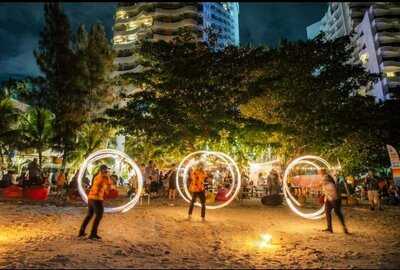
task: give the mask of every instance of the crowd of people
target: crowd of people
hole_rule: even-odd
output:
[[[390,179],[378,176],[370,169],[365,177],[354,177],[350,176],[346,177],[335,175],[340,194],[346,194],[362,201],[368,200],[371,210],[383,210],[383,205],[400,205],[400,188]],[[70,178],[67,171],[59,170],[51,175],[49,170],[44,170],[40,169],[36,157],[22,169],[20,174],[11,169],[1,172],[0,183],[0,188],[4,188],[12,185],[17,185],[21,187],[42,186],[51,186],[55,193],[55,196],[60,198],[68,194],[73,194],[78,197],[76,178],[78,173],[78,170]],[[140,168],[143,174],[144,184],[143,192],[148,193],[151,198],[167,198],[172,205],[177,197],[176,177],[177,173],[177,167],[175,163],[171,164],[165,168],[161,169],[157,167],[154,161],[150,160],[147,164],[141,164]],[[258,197],[262,197],[282,194],[282,176],[278,169],[273,169],[268,172],[259,172],[257,181],[249,179],[247,171],[242,171],[242,181],[241,194],[242,198]],[[207,202],[222,201],[226,199],[224,195],[228,192],[232,180],[229,172],[217,166],[212,168],[205,168],[207,174],[204,181]],[[309,187],[293,188],[293,195],[300,199],[309,196],[311,191]],[[122,186],[125,180],[113,173],[111,175],[115,186]],[[128,197],[134,195],[136,191],[137,182],[131,180],[128,191]],[[86,175],[83,180],[84,189],[89,189],[91,182]],[[318,195],[322,194],[320,190]]]
[[[26,167],[22,168],[20,175],[16,170],[12,169],[8,169],[3,175],[0,182],[0,187],[4,188],[13,185],[17,185],[22,187],[41,186],[47,186],[50,184],[49,180],[50,172],[47,170],[41,170],[36,158],[34,158]]]
[[[174,163],[170,165],[167,169],[163,170],[157,168],[153,160],[150,160],[147,165],[141,164],[140,168],[143,173],[144,185],[144,192],[149,194],[151,198],[164,197],[168,197],[169,201],[174,201],[176,198],[176,164]]]
[[[263,196],[268,196],[275,195],[281,193],[282,181],[282,177],[278,170],[273,168],[268,173],[264,172],[261,172],[258,174],[256,184],[253,180],[249,179],[247,172],[242,172],[242,190],[243,194],[246,194],[247,198],[252,197],[257,197],[257,191],[260,190]]]
[[[369,200],[370,210],[383,210],[382,204],[393,205],[400,205],[400,187],[394,183],[392,179],[376,175],[373,170],[369,170],[366,176],[358,178],[348,177],[346,180],[350,194],[353,194],[358,197],[362,200]]]
[[[384,204],[396,205],[400,203],[400,189],[392,180],[379,177],[370,169],[365,177],[355,178],[350,176],[346,177],[338,175],[334,172],[329,172],[325,169],[318,169],[317,175],[321,180],[318,185],[305,186],[289,182],[289,188],[300,202],[300,197],[314,196],[313,189],[318,188],[317,196],[321,196],[320,204],[324,204],[327,227],[323,231],[333,233],[331,212],[334,211],[342,226],[345,233],[349,233],[346,226],[344,216],[341,209],[342,201],[342,195],[357,197],[361,200],[368,199],[370,209],[382,211]],[[188,189],[191,194],[191,199],[188,210],[188,219],[191,219],[196,201],[200,201],[201,210],[200,214],[203,221],[205,220],[206,210],[206,204],[227,200],[229,190],[233,182],[232,177],[227,169],[218,165],[208,166],[200,160],[188,170]],[[103,216],[104,208],[103,201],[119,186],[128,187],[127,196],[136,195],[137,179],[135,175],[127,181],[110,170],[107,165],[102,164],[92,177],[91,182],[86,173],[82,180],[83,187],[88,193],[88,211],[79,230],[79,237],[86,236],[85,230],[90,220],[95,217],[89,239],[102,239],[97,233],[98,227]],[[2,173],[0,184],[1,189],[15,184],[22,187],[43,186],[53,186],[57,197],[62,197],[68,193],[74,192],[77,197],[77,171],[71,179],[67,178],[69,173],[59,169],[52,180],[48,171],[42,170],[34,158],[18,176],[12,169]],[[143,192],[153,198],[167,197],[171,204],[176,200],[177,184],[177,168],[175,163],[162,170],[155,165],[154,161],[150,160],[147,165],[142,164],[140,168],[143,174],[144,184]],[[265,198],[277,196],[282,198],[282,175],[274,168],[266,173],[259,173],[256,183],[249,179],[247,172],[242,172],[242,181],[241,192],[253,196],[259,187],[263,192],[262,204]]]

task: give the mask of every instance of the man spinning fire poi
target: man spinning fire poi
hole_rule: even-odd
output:
[[[79,237],[85,236],[85,230],[88,224],[94,215],[95,215],[91,232],[89,239],[101,239],[101,237],[97,235],[97,230],[103,215],[104,209],[103,202],[104,196],[110,192],[112,181],[110,177],[109,168],[104,164],[100,166],[100,171],[95,177],[92,184],[88,197],[88,212],[81,226],[79,233]]]
[[[344,231],[347,235],[349,233],[346,227],[343,214],[341,208],[341,199],[338,193],[336,185],[334,179],[327,173],[325,168],[321,168],[323,169],[319,169],[319,174],[322,178],[322,189],[324,194],[325,212],[327,223],[327,228],[322,231],[333,233],[332,224],[332,219],[331,214],[332,208],[339,219],[342,225]]]
[[[190,221],[193,210],[195,201],[196,201],[197,197],[199,197],[201,204],[201,213],[202,221],[205,221],[205,215],[206,205],[205,207],[206,200],[205,191],[205,187],[204,183],[207,176],[207,174],[204,169],[204,164],[205,163],[201,162],[191,171],[190,176],[190,183],[189,190],[192,194],[192,199],[190,203],[188,215],[188,218]]]

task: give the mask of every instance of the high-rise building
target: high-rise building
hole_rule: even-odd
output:
[[[368,93],[374,96],[378,100],[385,100],[391,98],[391,94],[396,92],[400,94],[400,3],[395,3],[382,2],[373,4],[366,11],[362,20],[356,28],[356,52],[361,62],[370,73],[378,73],[383,75],[383,78],[378,80],[371,88]]]
[[[371,73],[382,74],[384,78],[373,84],[370,88],[361,90],[366,94],[373,95],[376,100],[385,100],[391,97],[391,93],[399,91],[400,51],[400,4],[388,2],[344,2],[340,3],[330,2],[328,6],[328,10],[320,21],[307,27],[307,37],[311,39],[318,35],[321,31],[325,33],[327,39],[333,39],[354,33],[355,34],[352,38],[352,42],[354,49],[352,63],[362,63],[366,69]]]
[[[173,40],[177,35],[179,31],[185,28],[189,30],[193,33],[193,41],[207,41],[207,36],[204,29],[209,28],[219,31],[219,37],[215,49],[219,49],[229,45],[239,45],[239,28],[238,21],[239,7],[238,3],[232,2],[155,2],[122,2],[118,4],[115,16],[115,23],[113,29],[113,45],[117,55],[114,64],[115,73],[112,75],[117,76],[128,73],[142,72],[143,68],[138,62],[135,53],[136,46],[138,41],[145,39],[156,41],[163,40],[168,42]],[[124,151],[125,136],[117,136],[117,149]],[[125,90],[130,92],[143,90],[132,86],[125,86]],[[121,104],[125,101],[119,101]]]
[[[312,39],[313,39],[321,33],[322,23],[323,19],[321,19],[321,20],[314,23],[313,24],[306,27],[307,38],[311,40]]]
[[[335,39],[342,36],[349,35],[353,29],[354,25],[358,23],[360,10],[368,8],[363,5],[366,3],[333,2],[329,2],[327,11],[321,20],[307,27],[307,38],[312,39],[318,35],[319,33],[324,32],[327,39]]]
[[[140,72],[141,68],[135,61],[134,53],[136,42],[144,39],[172,41],[177,35],[179,30],[185,28],[193,32],[194,36],[194,41],[207,40],[207,36],[204,30],[207,26],[219,31],[219,36],[217,48],[221,48],[230,44],[239,45],[239,33],[238,18],[239,8],[238,3],[232,2],[227,3],[223,2],[122,2],[118,4],[115,17],[114,33],[113,42],[117,55],[115,62],[115,75],[119,75],[132,72]]]
[[[122,2],[118,4],[115,19],[113,44],[117,54],[115,61],[115,74],[120,75],[126,73],[140,71],[140,66],[137,65],[134,53],[136,42],[143,39],[171,41],[177,34],[179,30],[185,28],[191,30],[198,39],[202,39],[202,26],[203,22],[202,15],[202,4],[195,2]]]
[[[203,2],[203,23],[204,29],[209,28],[219,31],[220,35],[217,44],[217,49],[225,47],[229,45],[239,45],[239,25],[238,21],[239,9],[239,4],[236,2]],[[204,40],[207,40],[207,36],[204,32]]]

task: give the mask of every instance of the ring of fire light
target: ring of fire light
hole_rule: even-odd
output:
[[[129,156],[122,152],[117,150],[111,149],[103,149],[105,150],[100,150],[93,153],[87,157],[80,167],[77,179],[79,193],[83,200],[88,204],[88,198],[86,193],[82,185],[82,179],[88,166],[92,163],[99,160],[107,158],[112,158],[114,159],[119,158],[129,164],[132,169],[133,175],[137,176],[138,189],[134,197],[130,201],[123,205],[116,207],[105,207],[104,211],[112,213],[121,212],[126,212],[135,206],[139,199],[142,192],[143,186],[143,177],[140,169],[137,165]],[[129,179],[132,175],[132,172],[129,176]]]
[[[308,155],[297,158],[290,163],[286,169],[284,174],[283,181],[283,192],[287,203],[291,210],[298,215],[304,218],[311,219],[320,219],[324,217],[325,207],[324,205],[318,210],[312,213],[305,213],[301,211],[296,207],[301,205],[291,193],[288,186],[288,178],[289,174],[293,168],[297,165],[302,164],[307,164],[313,166],[316,170],[320,169],[320,167],[315,161],[322,163],[330,172],[331,168],[329,163],[325,160],[317,156]]]
[[[187,186],[189,170],[196,162],[194,158],[197,155],[213,155],[218,158],[222,160],[226,163],[230,173],[232,177],[232,182],[226,196],[230,196],[229,199],[222,203],[217,205],[206,205],[206,209],[216,209],[224,207],[230,204],[234,199],[240,191],[241,183],[241,177],[239,169],[237,165],[232,158],[225,154],[220,152],[210,151],[203,151],[194,152],[188,155],[182,160],[177,169],[176,180],[176,186],[179,194],[186,202],[190,203],[192,197],[189,191]],[[182,178],[183,188],[183,192],[180,186],[180,179]],[[196,202],[195,205],[199,207],[200,203]],[[181,177],[181,172],[183,169],[183,177]]]

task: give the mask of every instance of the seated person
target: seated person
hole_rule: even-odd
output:
[[[388,203],[392,205],[396,205],[400,203],[400,193],[398,188],[394,184],[390,184],[388,190]]]
[[[37,162],[37,160],[35,157],[34,160],[28,164],[28,176],[29,180],[28,185],[41,185],[43,182],[42,172]]]
[[[151,182],[150,183],[150,193],[151,197],[155,197],[157,194],[158,189],[158,185],[156,180],[155,177],[151,176],[149,177]]]
[[[13,172],[10,170],[9,170],[6,172],[8,173],[3,176],[1,181],[0,182],[0,188],[5,188],[11,185],[12,185],[13,176]]]
[[[226,201],[230,198],[227,195],[227,194],[229,191],[229,184],[225,184],[224,186],[219,186],[216,197],[215,198],[216,201]]]
[[[128,197],[131,197],[136,195],[136,185],[133,185],[131,181],[131,184],[129,185],[127,193]]]

